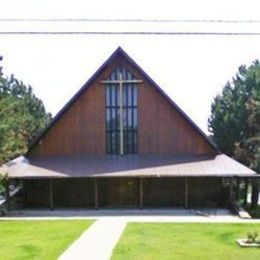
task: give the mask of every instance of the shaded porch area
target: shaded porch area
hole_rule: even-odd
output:
[[[26,179],[21,180],[23,188],[19,196],[23,202],[23,208],[48,208],[52,209],[73,208],[87,208],[91,209],[120,208],[146,209],[153,208],[194,208],[205,207],[207,208],[228,207],[230,201],[232,196],[236,196],[236,192],[241,192],[236,187],[237,180],[228,178],[206,177],[144,177],[114,177],[112,178],[63,178],[41,179]]]
[[[82,155],[74,156],[48,156],[27,158],[23,157],[15,159],[4,166],[3,171],[8,173],[9,181],[21,184],[23,190],[20,194],[21,208],[48,208],[52,209],[69,208],[97,209],[108,208],[140,208],[164,208],[229,207],[234,200],[239,201],[241,197],[246,198],[247,189],[251,180],[258,180],[259,175],[226,155],[220,154],[213,156],[134,155],[118,156],[86,156]]]

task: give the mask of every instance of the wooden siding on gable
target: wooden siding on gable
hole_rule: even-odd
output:
[[[29,153],[29,155],[71,155],[75,154],[98,155],[102,155],[106,154],[105,103],[105,89],[101,81],[106,79],[115,68],[120,65],[124,67],[132,73],[138,79],[144,81],[138,85],[138,153],[141,154],[206,154],[216,154],[216,151],[206,140],[191,124],[152,84],[148,82],[142,74],[130,63],[126,60],[123,56],[119,55],[106,66],[99,76],[94,80],[62,115],[41,139],[38,145],[35,145]]]
[[[142,154],[215,154],[216,152],[213,148],[192,126],[159,92],[159,91],[145,81],[139,88],[138,96],[139,114],[138,112],[139,119],[138,124],[139,122],[139,153]]]
[[[104,100],[105,96],[104,87],[97,82],[92,85],[79,98],[63,115],[41,140],[39,145],[35,146],[31,153],[33,155],[70,155],[74,154],[101,155],[105,153],[105,121]]]

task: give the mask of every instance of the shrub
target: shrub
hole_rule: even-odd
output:
[[[256,231],[252,232],[248,232],[247,235],[247,241],[245,242],[250,243],[257,243],[257,240],[256,240],[258,236],[258,232]]]

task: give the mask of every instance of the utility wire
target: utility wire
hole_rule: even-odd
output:
[[[124,22],[129,23],[133,22],[146,23],[260,23],[260,20],[235,20],[215,19],[163,19],[112,19],[106,18],[108,19],[90,18],[68,18],[54,19],[24,18],[0,18],[0,22]]]
[[[191,32],[185,31],[181,32],[173,31],[166,32],[154,31],[0,31],[0,35],[139,35],[144,36],[148,35],[169,36],[179,36],[177,35],[184,36],[196,35],[207,36],[260,36],[260,32],[213,32],[193,31],[189,31]]]
[[[256,36],[260,35],[260,32],[222,32],[192,31],[170,31],[166,32],[160,31],[0,31],[0,35],[163,35],[167,35],[171,36],[178,35],[187,35],[218,36]],[[103,19],[73,18],[51,19],[17,18],[0,18],[0,23],[3,22],[61,22],[103,22],[107,23],[112,22],[144,23],[220,23],[224,24],[231,23],[242,23],[253,24],[260,23],[260,20],[239,20],[209,19],[210,20],[204,19]]]

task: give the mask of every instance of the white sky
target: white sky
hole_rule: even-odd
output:
[[[34,91],[43,101],[48,111],[55,115],[62,107],[118,46],[122,47],[203,130],[207,133],[207,120],[210,114],[210,106],[214,96],[219,93],[224,85],[236,72],[239,65],[248,64],[260,56],[260,36],[225,37],[221,36],[116,36],[26,36],[0,35],[0,54],[4,57],[3,64],[5,74],[13,73],[16,77],[33,86]],[[67,1],[33,0],[29,1],[13,0],[6,1],[0,0],[0,18],[105,18],[132,19],[136,18],[149,19],[221,19],[260,20],[260,1],[224,1],[220,0],[216,1],[186,1],[147,1],[143,0],[119,1],[112,0],[108,1]],[[149,24],[83,23],[7,23],[0,23],[0,31],[24,30],[67,31],[93,30],[112,31],[145,31],[149,30],[160,31],[256,31],[260,32],[260,24],[171,24]]]

